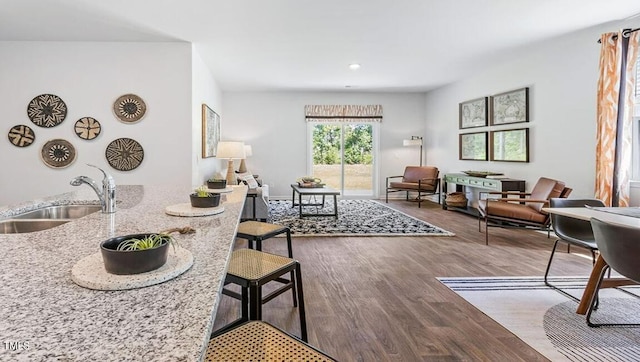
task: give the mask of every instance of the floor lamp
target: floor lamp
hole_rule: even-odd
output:
[[[247,156],[245,156],[244,142],[226,141],[220,141],[217,146],[216,158],[223,159],[228,159],[228,163],[226,181],[227,179],[227,185],[233,185],[237,183],[234,171],[233,162],[234,159],[243,159]]]
[[[420,146],[420,164],[418,165],[422,166],[423,160],[422,161],[423,151],[423,138],[420,136],[411,136],[411,139],[406,140],[408,139],[403,140],[403,146]]]

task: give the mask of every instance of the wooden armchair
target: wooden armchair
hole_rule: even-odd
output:
[[[405,191],[406,193],[406,199],[409,200],[409,192],[417,192],[418,194],[416,201],[418,202],[418,207],[420,207],[422,201],[421,196],[424,194],[438,195],[438,203],[441,203],[441,195],[439,173],[438,168],[433,166],[407,166],[405,169],[404,174],[399,176],[390,176],[386,178],[386,196],[385,200],[387,204],[389,193]],[[398,178],[402,178],[402,181],[391,181]]]
[[[566,198],[573,189],[565,187],[564,182],[552,179],[541,177],[530,193],[510,192],[481,192],[478,207],[479,214],[478,225],[481,232],[481,221],[485,220],[485,242],[488,246],[489,234],[489,227],[516,228],[521,228],[547,231],[549,237],[551,220],[550,215],[542,210],[543,207],[548,207],[550,198]],[[492,199],[491,195],[498,196]]]

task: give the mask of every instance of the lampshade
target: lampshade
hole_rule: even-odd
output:
[[[404,141],[403,139],[403,146],[421,146],[422,144],[422,139],[408,139],[410,140],[405,139]]]
[[[228,141],[220,141],[218,144],[216,158],[233,159],[245,159],[245,148],[244,142]]]
[[[249,157],[252,156],[252,146],[250,145],[246,145],[246,144],[244,145],[245,157]]]

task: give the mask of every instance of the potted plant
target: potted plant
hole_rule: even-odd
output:
[[[226,188],[227,183],[226,179],[212,178],[211,178],[207,180],[207,187],[210,189],[222,189]]]
[[[191,207],[203,208],[207,208],[218,207],[220,200],[220,193],[212,193],[208,192],[206,186],[201,186],[196,189],[194,193],[190,194]]]
[[[170,243],[174,249],[177,243],[170,234],[177,231],[181,234],[187,234],[194,233],[195,229],[188,227],[174,228],[156,233],[135,234],[115,237],[106,240],[101,243],[101,252],[106,272],[112,274],[123,275],[138,274],[151,271],[162,267],[166,262]]]
[[[159,268],[166,263],[168,252],[168,246],[173,243],[173,239],[170,235],[163,233],[148,233],[146,234],[135,234],[111,238],[101,243],[101,252],[103,259],[105,268],[108,273],[120,275],[137,274],[154,270]]]

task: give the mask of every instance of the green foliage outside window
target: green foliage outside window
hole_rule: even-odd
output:
[[[350,124],[344,126],[344,163],[349,165],[360,164],[372,164],[373,160],[372,153],[372,126],[367,124]],[[319,124],[314,127],[312,136],[313,142],[313,158],[314,164],[319,164],[332,165],[341,163],[341,132],[342,126],[333,124]]]

